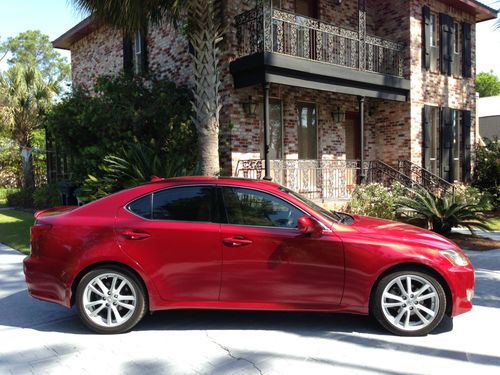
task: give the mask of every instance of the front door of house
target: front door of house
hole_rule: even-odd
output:
[[[344,123],[345,129],[345,138],[346,160],[356,160],[360,158],[360,135],[359,122],[355,113],[346,113],[346,118]]]

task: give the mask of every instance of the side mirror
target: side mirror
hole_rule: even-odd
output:
[[[299,218],[297,222],[299,231],[304,234],[308,234],[314,237],[319,237],[322,235],[323,229],[321,225],[315,220],[308,216],[303,216]]]

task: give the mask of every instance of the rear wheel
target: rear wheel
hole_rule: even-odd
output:
[[[415,271],[399,271],[388,275],[381,279],[376,288],[371,305],[373,315],[382,326],[393,333],[403,336],[416,336],[425,335],[432,331],[441,322],[446,310],[446,297],[442,285],[431,275]]]
[[[146,311],[145,291],[141,284],[133,274],[121,268],[101,268],[90,271],[82,278],[78,285],[76,295],[76,303],[78,312],[80,317],[86,326],[92,330],[99,333],[123,333],[133,328],[142,318]]]

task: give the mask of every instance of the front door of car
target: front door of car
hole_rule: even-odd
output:
[[[151,277],[161,296],[165,300],[174,302],[205,301],[218,301],[221,277],[221,259],[220,224],[216,223],[215,191],[213,186],[182,186],[164,189],[142,197],[121,208],[117,216],[116,231],[118,242],[122,249],[139,264],[147,275]]]
[[[220,188],[221,195],[225,209],[227,224],[221,225],[221,240],[223,244],[223,264],[221,294],[220,301],[239,303],[256,303],[272,308],[273,304],[286,304],[306,307],[336,305],[341,302],[344,280],[344,254],[341,240],[331,232],[318,237],[304,235],[296,229],[298,217],[306,215],[301,210],[277,196],[258,190],[228,186]]]

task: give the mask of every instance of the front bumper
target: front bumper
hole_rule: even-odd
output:
[[[448,282],[451,290],[453,303],[453,307],[451,312],[451,316],[456,316],[462,314],[471,310],[473,306],[472,303],[472,298],[474,293],[475,281],[475,276],[473,267],[469,265],[466,267],[451,267],[447,270]]]
[[[42,300],[56,303],[67,307],[71,307],[71,288],[64,280],[64,274],[61,273],[61,266],[54,260],[43,257],[28,256],[23,261],[23,267],[26,281],[29,293],[32,297]]]

